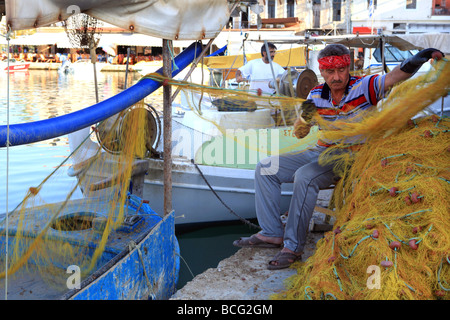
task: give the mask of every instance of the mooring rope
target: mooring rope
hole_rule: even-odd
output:
[[[234,215],[241,221],[246,224],[259,230],[261,230],[260,226],[254,224],[248,220],[240,216],[225,203],[216,192],[209,183],[203,173],[198,166],[194,161],[195,160],[191,160],[191,162],[196,168],[205,182],[213,193],[224,206]]]

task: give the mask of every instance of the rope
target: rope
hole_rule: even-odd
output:
[[[196,168],[205,182],[213,193],[224,206],[235,216],[241,221],[246,224],[259,230],[261,230],[261,226],[260,228],[259,226],[254,224],[246,219],[240,216],[229,207],[220,197],[212,187],[207,180],[198,166],[194,161],[195,160],[191,160],[191,162]]]
[[[131,240],[128,245],[128,247],[130,252],[130,254],[133,249],[136,249],[138,253],[139,258],[143,268],[143,273],[146,280],[147,285],[150,292],[150,295],[154,301],[156,298],[156,296],[153,290],[153,286],[147,274],[144,262],[141,251],[139,247],[135,242]]]

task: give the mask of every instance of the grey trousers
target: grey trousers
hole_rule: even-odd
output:
[[[298,253],[303,251],[310,222],[320,189],[325,188],[335,182],[337,178],[333,171],[333,165],[319,166],[318,161],[319,155],[324,151],[326,147],[317,147],[298,153],[288,153],[267,158],[257,164],[255,172],[255,200],[257,217],[259,224],[262,229],[261,234],[270,237],[284,237],[284,247]],[[282,183],[293,183],[293,195],[290,203],[289,212],[285,228],[282,224],[280,215],[281,187]]]

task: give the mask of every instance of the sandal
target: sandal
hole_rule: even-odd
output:
[[[240,239],[233,242],[233,245],[239,247],[249,247],[268,248],[278,248],[282,245],[280,244],[275,244],[266,242],[260,239],[254,235],[250,237],[240,238]]]
[[[280,251],[280,252],[275,255],[271,261],[269,261],[267,268],[270,270],[275,270],[287,268],[296,261],[301,259],[301,255],[297,255],[293,253]],[[278,264],[274,264],[275,261]]]

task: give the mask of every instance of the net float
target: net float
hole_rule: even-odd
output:
[[[389,245],[390,248],[394,250],[400,249],[401,245],[402,244],[398,241],[392,241]]]
[[[398,188],[396,187],[392,187],[389,191],[390,195],[393,197],[395,197],[397,194]]]
[[[436,51],[432,53],[431,57],[436,60],[441,60],[443,57],[442,53],[440,51]]]
[[[336,235],[337,234],[341,233],[340,227],[338,227],[333,231]]]
[[[404,200],[407,205],[411,205],[412,204],[411,199],[409,196],[406,196],[404,199]]]
[[[440,118],[436,115],[434,113],[431,117],[431,121],[434,123],[435,123],[439,122]]]
[[[387,268],[392,266],[393,264],[393,262],[392,261],[384,260],[380,262],[380,264],[382,267],[386,267]]]
[[[378,230],[373,230],[372,237],[374,238],[378,238],[379,237],[379,233]]]
[[[421,199],[419,194],[417,192],[413,192],[411,195],[411,199],[413,203],[417,203],[420,202]]]
[[[332,257],[328,258],[328,263],[333,263],[336,259],[336,257],[334,256],[330,256]]]
[[[415,239],[411,239],[409,242],[409,246],[412,248],[410,249],[417,250],[418,246],[416,243],[416,240]]]
[[[413,228],[412,233],[415,234],[421,231],[422,228],[419,226],[417,226]]]
[[[443,290],[436,290],[434,294],[439,297],[441,297],[445,296],[446,292]]]

